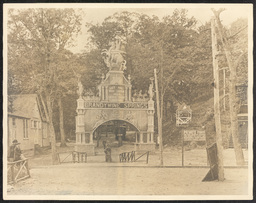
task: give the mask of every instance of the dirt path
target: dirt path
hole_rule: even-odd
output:
[[[247,169],[236,168],[230,169],[225,169],[225,174],[226,180],[223,182],[201,182],[208,170],[207,168],[180,168],[126,167],[111,167],[104,164],[97,165],[93,164],[71,164],[67,165],[61,165],[31,169],[32,178],[26,180],[15,185],[14,189],[7,193],[10,195],[247,195],[248,188],[247,187]]]

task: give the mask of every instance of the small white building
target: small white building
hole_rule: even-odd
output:
[[[44,147],[50,145],[49,122],[47,121],[45,112],[42,107],[42,103],[39,98],[36,94],[24,94],[22,95],[12,95],[8,96],[8,147],[11,145],[13,140],[17,139],[20,144],[21,150],[30,150],[34,149],[34,146],[38,144],[39,146]]]

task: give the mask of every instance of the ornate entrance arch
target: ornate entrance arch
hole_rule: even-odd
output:
[[[109,68],[109,72],[104,76],[103,74],[101,83],[98,86],[98,92],[97,96],[89,92],[84,91],[81,82],[79,82],[79,98],[77,102],[76,131],[76,143],[75,150],[80,151],[87,152],[87,154],[94,154],[93,133],[98,126],[110,120],[122,120],[132,124],[137,128],[140,133],[140,138],[139,143],[136,144],[136,149],[145,150],[149,150],[151,151],[155,149],[155,144],[153,140],[154,130],[154,114],[153,87],[153,83],[150,84],[148,94],[140,91],[139,94],[132,95],[132,88],[130,75],[127,80],[123,73],[125,64],[124,61],[117,61],[113,64],[111,60],[111,53],[117,53],[124,54],[124,51],[117,49],[123,46],[112,46],[109,51],[104,50],[104,54],[108,53],[109,54],[104,56],[104,61]],[[146,142],[143,142],[143,137],[146,137]],[[119,40],[118,43],[122,43]]]
[[[106,123],[110,121],[124,121],[131,125],[135,128],[136,128],[136,129],[140,134],[140,131],[137,126],[136,126],[130,122],[126,120],[114,119],[109,119],[111,120],[104,121],[96,126],[94,128],[92,133],[94,133],[97,128]]]

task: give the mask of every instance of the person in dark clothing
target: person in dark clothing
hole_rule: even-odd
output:
[[[104,149],[105,157],[105,161],[108,162],[112,162],[111,153],[111,149],[108,145],[108,144],[105,143]]]
[[[8,154],[9,161],[16,161],[21,160],[22,151],[21,150],[19,146],[20,143],[15,139],[16,140],[13,140],[12,144],[9,149],[9,156]]]

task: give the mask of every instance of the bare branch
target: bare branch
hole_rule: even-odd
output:
[[[218,10],[216,10],[213,8],[211,9],[216,17],[217,18],[219,18],[220,13],[226,10],[225,8],[221,8]]]

